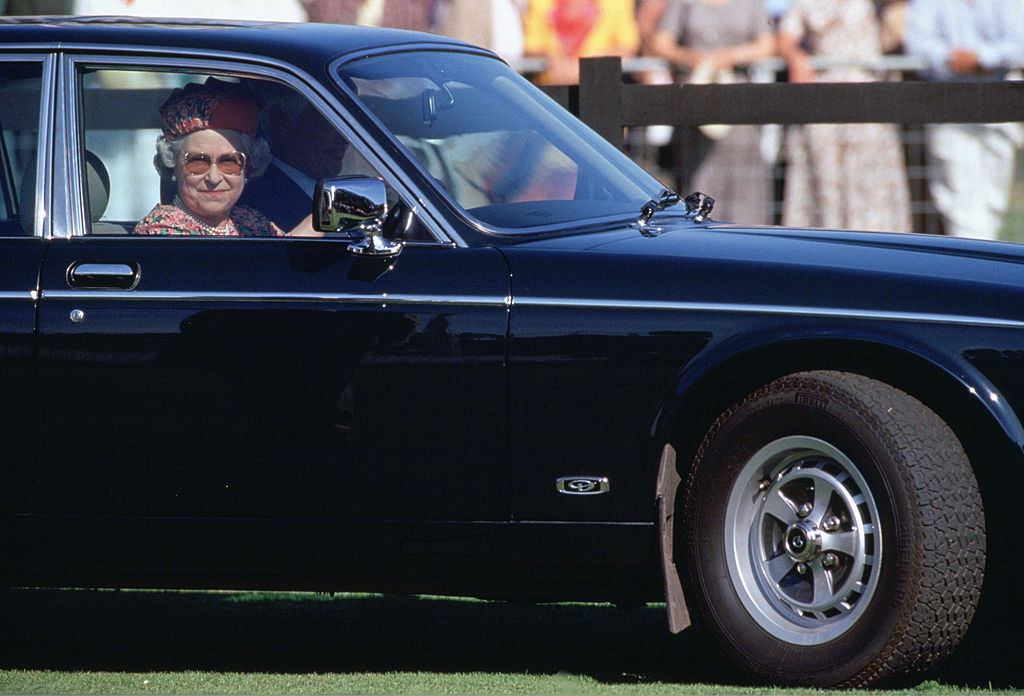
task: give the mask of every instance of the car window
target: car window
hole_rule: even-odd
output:
[[[0,236],[33,235],[34,227],[36,168],[42,69],[40,64],[0,62]]]
[[[661,185],[608,143],[576,121],[502,62],[481,55],[425,52],[414,60],[406,53],[364,58],[341,66],[339,78],[407,150],[427,174],[465,213],[489,226],[504,228],[528,228],[602,216],[637,216],[643,205],[661,190]]]
[[[317,179],[342,174],[376,175],[370,166],[309,100],[288,85],[261,78],[192,72],[84,67],[80,72],[83,145],[80,156],[83,198],[87,206],[90,235],[145,234],[203,235],[226,232],[225,236],[273,236],[290,231],[312,212],[312,193]],[[232,226],[212,225],[188,195],[202,168],[224,172],[224,162],[200,152],[187,152],[182,148],[194,132],[217,127],[213,115],[220,106],[208,107],[207,90],[238,96],[243,110],[251,109],[253,131],[240,140],[232,140],[231,151],[242,152],[239,171],[223,177],[230,181]],[[181,102],[171,99],[172,95],[200,95],[186,104],[204,114],[180,112]],[[195,171],[180,171],[187,158]],[[168,141],[179,141],[179,147],[170,147]]]

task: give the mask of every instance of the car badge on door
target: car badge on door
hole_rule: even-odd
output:
[[[556,479],[556,490],[561,493],[572,495],[591,495],[602,494],[608,492],[610,488],[610,483],[608,477],[598,476],[569,476]]]

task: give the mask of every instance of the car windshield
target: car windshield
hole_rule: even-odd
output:
[[[499,60],[482,55],[448,52],[386,54],[354,61],[340,67],[340,79],[383,124],[465,215],[489,228],[521,233],[577,221],[638,216],[643,206],[663,188],[660,183]]]

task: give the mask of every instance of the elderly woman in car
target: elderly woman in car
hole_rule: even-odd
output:
[[[162,234],[257,237],[282,236],[321,236],[312,228],[311,217],[307,217],[287,233],[252,207],[237,204],[249,177],[262,174],[271,159],[268,144],[257,135],[260,107],[251,95],[238,86],[211,78],[204,84],[193,83],[174,90],[160,109],[162,134],[158,139],[154,163],[162,176],[175,183],[176,192],[172,202],[158,205],[135,226],[135,234]]]

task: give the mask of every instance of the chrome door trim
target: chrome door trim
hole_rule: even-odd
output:
[[[774,315],[782,317],[831,318],[839,319],[959,325],[998,328],[1024,329],[1024,321],[965,315],[950,315],[892,311],[812,307],[718,303],[663,302],[536,298],[519,298],[488,296],[447,296],[422,294],[384,293],[379,294],[256,292],[197,291],[193,292],[102,290],[44,290],[40,296],[50,299],[141,301],[240,302],[332,302],[369,305],[407,304],[428,306],[443,305],[465,305],[509,308],[522,307],[578,308],[642,311]]]
[[[950,315],[893,311],[813,307],[719,303],[659,302],[585,299],[520,298],[489,296],[448,296],[423,294],[383,293],[378,294],[257,292],[203,291],[190,292],[117,290],[44,290],[40,297],[51,299],[142,301],[239,302],[332,302],[371,305],[406,304],[430,306],[435,305],[464,305],[513,308],[518,307],[592,309],[671,312],[774,315],[782,317],[829,318],[859,320],[959,325],[998,328],[1024,329],[1024,321],[965,315]]]
[[[19,300],[25,300],[34,301],[39,299],[40,293],[36,290],[23,290],[21,291],[0,291],[0,301]]]
[[[121,301],[175,302],[225,302],[238,303],[261,302],[300,303],[313,302],[317,303],[330,302],[359,305],[378,305],[383,308],[393,304],[428,306],[443,306],[448,305],[509,308],[511,298],[491,296],[453,296],[381,293],[377,294],[317,293],[257,292],[252,293],[234,292],[190,292],[115,290],[44,290],[41,294],[42,299],[83,301],[88,300]]]
[[[742,313],[791,317],[808,317],[882,321],[896,321],[916,323],[930,323],[1018,329],[1024,329],[1024,321],[980,316],[849,308],[836,308],[805,306],[761,305],[738,303],[715,303],[633,300],[613,300],[581,298],[514,297],[512,301],[512,307],[599,309],[642,311],[659,311],[734,314]]]

